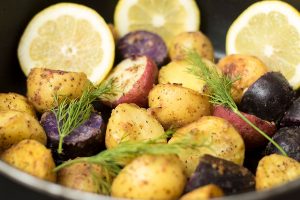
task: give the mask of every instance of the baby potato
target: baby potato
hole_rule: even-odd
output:
[[[167,83],[175,84],[179,84],[183,86],[184,87],[189,88],[203,94],[204,93],[206,93],[206,84],[205,82],[194,75],[188,72],[188,69],[190,66],[187,62],[183,61],[173,61],[168,64],[162,67],[159,71],[158,79],[158,83],[163,84],[169,84]]]
[[[170,144],[178,142],[183,140],[184,138],[191,137],[192,141],[193,141],[204,146],[192,149],[185,149],[179,152],[179,157],[184,164],[186,173],[190,176],[195,170],[199,162],[200,157],[206,154],[213,155],[213,156],[228,160],[240,165],[242,165],[244,160],[245,151],[245,147],[244,142],[241,136],[231,124],[227,121],[221,118],[212,116],[204,116],[198,120],[183,127],[178,129],[168,143]]]
[[[72,99],[79,97],[82,95],[84,89],[91,84],[87,77],[84,73],[78,72],[68,72],[64,71],[47,69],[39,68],[33,68],[29,74],[27,80],[27,96],[29,100],[34,106],[38,112],[44,112],[50,110],[54,105],[54,96],[58,94],[61,98],[68,97]]]
[[[112,186],[111,191],[112,189],[111,195],[115,197],[129,198],[136,199],[155,199],[174,200],[179,198],[183,191],[186,181],[186,177],[184,173],[183,165],[176,155],[142,155],[134,160],[124,168],[114,180]]]
[[[293,159],[286,156],[275,154],[271,154],[273,155],[266,156],[264,157],[259,161],[256,173],[256,189],[259,190],[271,189],[272,188],[283,184],[296,179],[300,177],[300,163]]]
[[[244,93],[248,88],[250,86],[258,79],[263,75],[268,72],[268,68],[267,67],[262,61],[257,58],[253,56],[245,55],[229,55],[220,60],[218,64],[218,68],[221,70],[224,75],[226,75],[233,80],[237,78],[239,79],[237,80],[233,83],[231,91],[232,95],[233,98],[236,103],[240,103],[241,100]]]
[[[205,96],[188,88],[185,88],[179,85],[173,84],[158,84],[151,90],[148,97],[149,101],[149,107],[148,111],[167,129],[171,127],[181,127],[194,121],[198,119],[203,116],[210,115],[211,113],[211,105],[207,96]]]
[[[214,52],[212,44],[208,37],[203,34],[203,33],[199,31],[197,32],[184,32],[174,37],[170,44],[169,54],[172,61],[173,60],[183,60],[185,57],[186,51],[191,50],[193,50],[197,52],[200,56],[209,60],[212,61],[214,60]]]
[[[196,189],[188,193],[187,193],[180,198],[180,200],[197,200],[195,199],[204,200],[208,200],[212,198],[222,197],[224,194],[221,188],[216,185],[212,184],[208,184],[210,185],[203,186]]]
[[[27,98],[22,95],[15,93],[0,93],[0,111],[4,111],[13,110],[18,111],[25,112],[36,118],[36,114],[33,105],[29,102]]]
[[[106,131],[105,142],[107,148],[112,148],[118,145],[121,141],[156,139],[164,134],[164,130],[162,126],[154,117],[147,113],[146,109],[141,108],[134,104],[122,103],[124,104],[120,104],[113,110],[108,122]],[[161,142],[166,142],[165,140]]]
[[[25,139],[32,139],[37,141],[45,145],[47,140],[47,138],[43,128],[35,118],[29,114],[24,112],[15,111],[11,110],[12,111],[0,111],[0,152],[9,148],[13,145]]]
[[[56,181],[56,173],[52,170],[56,167],[50,151],[43,145],[39,142],[30,139],[22,140],[22,141],[8,149],[1,155],[1,159],[7,163],[19,169],[32,175],[40,178],[46,180],[54,182]]]
[[[57,182],[62,185],[68,187],[82,191],[95,193],[102,194],[101,188],[99,187],[101,179],[102,181],[103,179],[103,173],[101,168],[99,165],[87,163],[76,163],[74,164],[66,167],[60,170],[57,174]]]

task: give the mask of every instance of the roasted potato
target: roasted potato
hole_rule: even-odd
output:
[[[197,52],[202,57],[212,61],[214,60],[214,52],[212,44],[208,37],[206,36],[201,32],[183,32],[173,38],[171,41],[169,49],[169,53],[171,60],[183,60],[185,57],[186,52],[189,50],[193,50]]]
[[[15,93],[0,93],[0,111],[4,111],[13,110],[18,111],[25,112],[31,115],[36,118],[36,114],[33,106],[28,100],[27,98],[22,95]]]
[[[178,154],[185,166],[186,173],[190,176],[195,170],[198,164],[200,157],[204,155],[204,154],[208,154],[231,161],[237,164],[242,165],[244,160],[245,151],[245,147],[243,139],[233,126],[227,121],[221,118],[212,116],[204,116],[198,120],[183,127],[178,129],[168,143],[175,143],[181,141],[185,138],[189,137],[198,144],[204,145],[200,147],[193,149],[184,149]]]
[[[11,110],[12,111],[0,111],[0,152],[11,147],[13,145],[25,139],[31,139],[36,140],[41,143],[45,145],[47,140],[46,134],[45,134],[44,130],[37,120],[32,116],[31,115],[24,112],[15,111]]]
[[[173,61],[168,64],[162,67],[159,71],[158,79],[158,83],[163,84],[168,84],[168,83],[181,85],[184,87],[189,88],[198,92],[202,94],[207,92],[207,88],[205,82],[194,75],[188,72],[188,69],[190,66],[187,62],[183,61]]]
[[[294,100],[291,106],[289,106],[288,110],[285,111],[284,115],[280,121],[280,126],[284,127],[289,126],[300,126],[300,97],[299,97],[295,100]],[[300,90],[299,91],[300,93]]]
[[[173,84],[158,84],[150,91],[149,96],[149,107],[148,111],[167,129],[171,127],[181,127],[194,121],[198,119],[203,116],[210,115],[211,113],[211,105],[208,97],[188,88],[185,88],[179,85]]]
[[[180,200],[208,200],[212,198],[222,197],[224,194],[221,188],[213,184],[208,184],[210,185],[207,185],[197,188],[186,194],[181,197]]]
[[[154,199],[175,200],[179,198],[183,191],[186,181],[186,177],[184,173],[183,166],[181,162],[176,155],[142,155],[134,160],[124,168],[114,180],[112,186],[111,191],[112,189],[111,195],[115,197],[119,197],[137,199]]]
[[[124,103],[118,105],[112,112],[111,116],[109,119],[106,131],[105,142],[107,148],[112,148],[118,145],[121,141],[136,140],[140,140],[155,139],[164,134],[164,130],[160,123],[153,117],[149,114],[147,112],[145,109],[141,108],[134,104],[128,104]],[[166,142],[165,140],[161,142]]]
[[[189,192],[201,186],[209,184],[214,184],[218,186],[223,190],[225,194],[229,195],[234,194],[251,191],[251,190],[255,190],[255,177],[248,169],[229,161],[222,159],[209,155],[205,155],[198,160],[200,160],[195,172],[193,174],[186,185],[185,192]]]
[[[244,93],[248,88],[250,86],[258,79],[264,74],[268,72],[268,69],[262,61],[257,58],[253,56],[243,55],[230,55],[221,59],[218,64],[219,69],[221,70],[223,74],[227,76],[233,80],[238,79],[233,83],[231,91],[232,96],[235,102],[238,103],[240,102],[242,97]]]
[[[87,192],[97,193],[99,194],[103,194],[103,190],[102,191],[100,187],[100,183],[104,178],[102,169],[99,165],[87,163],[76,163],[74,164],[66,167],[60,170],[57,174],[57,182],[62,185],[68,187],[79,190]]]
[[[42,113],[51,109],[54,105],[54,96],[57,95],[61,98],[69,97],[71,99],[79,97],[82,95],[83,91],[86,87],[91,85],[91,84],[87,77],[84,73],[78,72],[68,72],[57,70],[46,69],[40,68],[33,68],[29,74],[27,80],[27,96],[29,100],[34,106],[37,111]]]
[[[1,155],[1,159],[7,163],[19,169],[32,175],[40,178],[46,180],[54,182],[56,181],[56,173],[52,170],[56,167],[50,151],[43,145],[41,143],[34,140],[26,139],[16,144],[5,151]]]
[[[259,190],[271,189],[272,188],[283,184],[296,179],[300,177],[300,163],[297,161],[291,158],[281,155],[275,154],[271,154],[273,155],[266,156],[262,158],[259,162],[256,173],[256,189]]]

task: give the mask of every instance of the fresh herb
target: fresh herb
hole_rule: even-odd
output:
[[[207,66],[207,65],[198,54],[199,53],[190,50],[187,54],[187,60],[190,65],[190,67],[188,70],[190,73],[205,81],[209,89],[210,94],[209,95],[211,103],[217,105],[221,105],[229,108],[243,120],[272,143],[283,155],[287,156],[286,152],[282,148],[279,144],[278,144],[264,132],[257,127],[251,122],[239,111],[237,106],[231,96],[231,88],[233,81],[228,77],[223,75],[217,71],[217,69],[212,66]]]
[[[115,95],[117,91],[116,79],[111,79],[95,87],[88,86],[83,92],[82,96],[79,98],[70,100],[68,97],[64,97],[59,103],[59,96],[55,95],[54,98],[56,107],[51,110],[54,114],[56,118],[58,131],[59,135],[59,143],[57,152],[60,154],[63,152],[62,146],[64,138],[70,134],[74,130],[88,120],[91,114],[93,109],[92,102],[99,98],[103,100]]]
[[[114,177],[117,176],[120,171],[125,165],[129,161],[139,156],[146,154],[156,155],[173,154],[177,155],[181,151],[188,148],[190,149],[194,149],[202,147],[210,148],[210,144],[206,142],[206,140],[201,143],[197,142],[196,144],[189,134],[184,138],[178,142],[170,144],[162,143],[161,140],[170,137],[174,132],[172,129],[160,137],[151,140],[139,141],[129,141],[123,142],[114,148],[105,150],[94,156],[90,157],[86,157],[68,161],[56,167],[54,171],[58,171],[67,166],[77,163],[85,162],[100,165],[106,173],[103,180],[100,183],[101,188],[103,188],[102,193],[108,194],[106,193],[111,189],[107,187],[111,185],[111,184]]]

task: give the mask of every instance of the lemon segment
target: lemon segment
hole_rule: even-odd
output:
[[[92,9],[82,5],[71,3],[59,3],[43,10],[32,19],[22,35],[18,49],[18,56],[21,67],[25,74],[28,75],[31,69],[35,67],[41,67],[60,70],[76,72],[84,72],[94,84],[100,83],[106,76],[112,67],[114,59],[114,49],[115,47],[113,37],[108,26],[100,15]]]
[[[120,36],[124,36],[126,34],[131,31],[140,30],[145,30],[156,33],[162,37],[168,46],[170,40],[176,35],[182,32],[189,31],[195,31],[199,30],[200,22],[200,12],[195,1],[193,0],[120,0],[117,5],[114,16],[114,23],[118,32]]]
[[[254,4],[245,10],[234,22],[231,26],[227,34],[226,41],[226,54],[246,54],[255,56],[259,58],[268,66],[270,71],[280,71],[287,79],[293,88],[296,89],[300,87],[300,16],[297,10],[288,4],[280,1],[263,1]]]

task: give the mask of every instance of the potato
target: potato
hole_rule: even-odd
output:
[[[187,88],[185,88],[179,85],[171,84],[158,84],[150,91],[149,96],[149,107],[148,111],[162,124],[164,128],[177,127],[181,127],[194,121],[198,119],[203,116],[211,114],[211,105],[207,96],[202,95],[199,93]]]
[[[212,198],[222,197],[224,195],[222,189],[217,186],[213,184],[208,184],[210,185],[203,186],[196,189],[182,196],[179,200],[197,200],[195,199],[202,200],[208,200]]]
[[[29,74],[27,80],[27,96],[29,100],[34,106],[38,112],[44,112],[49,110],[54,106],[54,95],[56,94],[62,97],[60,98],[68,97],[71,99],[79,97],[82,95],[84,89],[91,84],[87,77],[84,73],[78,72],[68,72],[57,70],[46,69],[40,68],[33,68]]]
[[[214,52],[212,44],[208,37],[203,34],[203,33],[199,31],[200,32],[185,32],[181,33],[173,38],[170,44],[169,54],[172,61],[173,60],[183,60],[185,57],[186,51],[190,50],[194,50],[195,51],[202,57],[212,61],[214,60]]]
[[[204,146],[193,149],[185,149],[179,152],[179,156],[185,166],[186,173],[190,176],[195,170],[198,164],[200,157],[204,155],[204,154],[208,154],[231,161],[237,164],[242,165],[244,160],[245,151],[245,147],[243,139],[233,126],[227,121],[221,118],[212,116],[204,116],[198,120],[183,127],[178,129],[168,143],[170,144],[178,142],[187,137],[191,137],[192,140],[198,144],[202,144]]]
[[[46,180],[54,182],[56,181],[56,173],[52,170],[55,168],[55,164],[51,154],[51,151],[49,150],[39,142],[29,139],[25,139],[27,140],[23,140],[5,151],[1,156],[1,159],[7,163],[19,169],[32,175],[40,178]]]
[[[60,170],[57,174],[57,180],[58,184],[75,189],[87,192],[102,194],[101,188],[99,186],[102,179],[104,178],[102,170],[100,166],[95,164],[85,163],[76,163],[74,164],[66,167]]]
[[[106,131],[105,142],[107,148],[112,148],[118,145],[122,141],[135,140],[139,140],[156,139],[164,134],[164,130],[160,123],[153,117],[149,114],[147,112],[145,109],[141,108],[134,104],[128,104],[124,103],[119,105],[113,110],[108,122]]]
[[[31,115],[36,118],[36,114],[33,106],[27,99],[27,98],[22,95],[15,93],[0,93],[0,111],[4,111],[13,110],[18,111],[25,112]]]
[[[142,107],[146,107],[148,100],[148,93],[152,88],[156,80],[158,71],[156,64],[148,57],[144,56],[135,57],[127,58],[117,65],[106,79],[107,80],[114,79],[118,86],[118,90],[115,95],[107,99],[103,99],[103,103],[111,107],[114,107],[122,103],[134,103]]]
[[[173,61],[168,64],[162,67],[159,71],[158,79],[158,83],[163,84],[169,84],[167,83],[175,84],[179,84],[183,86],[184,87],[189,88],[203,94],[204,93],[206,93],[207,88],[205,82],[194,75],[188,72],[188,69],[190,66],[187,62],[183,61]]]
[[[46,134],[45,134],[44,130],[37,120],[29,114],[28,114],[24,112],[15,111],[11,110],[12,111],[0,111],[0,152],[11,147],[13,145],[25,139],[31,139],[36,140],[45,145],[47,140]]]
[[[183,191],[186,181],[186,177],[184,173],[183,166],[177,156],[171,155],[142,155],[134,160],[124,168],[114,180],[111,188],[112,192],[111,196],[118,197],[138,199],[155,199],[174,200],[179,198]]]
[[[234,82],[231,90],[232,96],[235,102],[238,103],[240,102],[242,97],[244,93],[248,88],[250,86],[259,78],[268,71],[268,69],[266,65],[261,61],[257,58],[253,56],[243,55],[229,55],[220,60],[218,64],[219,69],[223,72],[223,74],[229,77],[233,80],[237,78],[240,78]]]
[[[288,157],[276,154],[271,154],[273,155],[266,156],[262,158],[259,162],[256,173],[256,189],[259,190],[263,190],[272,188],[283,184],[296,179],[300,177],[300,163],[293,159]]]

